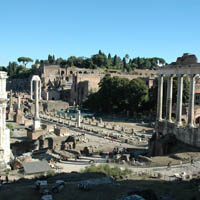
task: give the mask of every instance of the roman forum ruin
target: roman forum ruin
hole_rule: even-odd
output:
[[[200,63],[197,62],[197,56],[190,54],[184,54],[182,57],[178,58],[176,62],[161,68],[157,69],[158,75],[158,88],[157,111],[157,125],[156,130],[163,135],[163,134],[172,133],[176,135],[177,139],[185,143],[193,146],[200,147],[200,129],[196,126],[195,121],[194,108],[195,104],[194,100],[195,96],[195,89],[196,77],[198,77],[200,73]],[[183,80],[184,76],[189,77],[190,82],[189,105],[186,126],[183,126],[182,120],[183,94]],[[173,85],[173,79],[175,76],[178,77],[178,84],[176,106],[176,122],[172,122],[172,107]],[[163,97],[163,87],[164,77],[167,77],[167,97]],[[166,98],[166,114],[165,119],[163,116],[163,98]]]

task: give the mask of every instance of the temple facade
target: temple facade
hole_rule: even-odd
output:
[[[156,131],[160,134],[164,134],[171,133],[175,134],[177,138],[187,144],[195,146],[200,147],[200,129],[195,122],[195,116],[194,112],[195,104],[195,87],[196,79],[200,74],[200,63],[198,63],[196,55],[191,54],[185,54],[181,57],[177,58],[177,61],[158,69],[158,88],[157,111],[157,122]],[[183,79],[186,75],[189,79],[190,84],[189,93],[189,100],[187,116],[187,121],[183,125],[183,117],[182,113],[183,103]],[[172,117],[172,108],[173,86],[173,79],[177,76],[178,82],[176,104],[176,108],[175,119],[173,122]],[[164,92],[163,91],[163,87],[164,77],[168,78],[167,79],[167,91],[166,96],[163,96]],[[164,98],[166,99],[166,104],[167,105],[163,106],[163,102]],[[165,111],[165,117],[163,114],[163,107],[167,109]]]

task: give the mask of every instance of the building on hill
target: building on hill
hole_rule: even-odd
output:
[[[105,70],[100,68],[98,69],[90,69],[73,67],[63,68],[58,65],[41,65],[39,68],[39,74],[41,78],[42,84],[42,98],[46,100],[59,100],[61,99],[67,101],[72,105],[79,105],[82,101],[89,93],[98,91],[99,87],[99,83],[102,78],[106,75],[108,75],[112,77],[117,76],[121,78],[127,78],[130,80],[138,78],[142,78],[150,89],[153,85],[153,82],[156,76],[156,70],[136,70],[131,73],[123,72],[120,70],[110,69]]]
[[[42,100],[63,100],[68,102],[72,105],[79,105],[82,101],[89,93],[98,91],[99,87],[99,83],[102,78],[106,75],[108,75],[112,77],[117,76],[121,78],[127,78],[130,80],[138,78],[142,78],[150,89],[153,85],[154,80],[157,75],[155,70],[136,70],[129,73],[114,69],[104,69],[100,68],[96,69],[88,69],[84,68],[70,67],[64,68],[59,65],[45,64],[41,64],[37,69],[35,73],[40,76],[42,85]],[[25,79],[13,79],[8,81],[7,86],[7,90],[13,90],[13,92],[25,92],[29,93],[30,87],[30,81],[31,77]]]

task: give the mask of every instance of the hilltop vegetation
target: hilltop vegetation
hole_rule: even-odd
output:
[[[92,55],[90,58],[82,57],[71,56],[67,59],[63,58],[58,58],[56,59],[54,55],[48,55],[48,59],[44,60],[43,60],[36,59],[33,65],[32,63],[31,69],[26,67],[29,62],[33,62],[33,59],[28,57],[24,57],[24,56],[18,58],[18,63],[14,61],[15,62],[9,62],[8,66],[7,67],[3,66],[0,66],[0,70],[3,71],[7,71],[10,78],[24,78],[28,77],[35,72],[37,65],[50,64],[55,64],[59,65],[63,68],[71,67],[74,66],[79,68],[98,69],[96,68],[111,69],[116,69],[121,70],[125,72],[130,72],[134,70],[135,69],[153,69],[159,64],[164,64],[166,63],[164,59],[162,58],[155,57],[151,58],[139,58],[141,57],[132,58],[127,54],[122,58],[117,55],[111,56],[110,52],[108,55],[107,55],[100,50],[97,54]]]
[[[67,59],[60,58],[56,59],[54,55],[53,56],[49,55],[47,60],[43,60],[39,61],[38,59],[37,63],[52,64],[59,64],[63,67],[69,67],[74,66],[80,68],[86,68],[95,69],[99,67],[100,68],[113,69],[118,69],[126,71],[131,71],[135,69],[152,69],[158,65],[158,63],[160,64],[164,64],[166,63],[164,59],[162,58],[155,57],[151,58],[142,58],[138,57],[134,58],[131,59],[129,55],[127,54],[122,58],[117,55],[114,55],[113,58],[109,52],[108,55],[107,55],[100,50],[99,51],[98,53],[93,55],[89,58],[83,57],[79,57],[71,56]]]

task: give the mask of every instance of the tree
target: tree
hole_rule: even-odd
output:
[[[143,80],[137,79],[130,81],[128,79],[116,77],[105,76],[100,82],[99,84],[100,90],[96,93],[90,94],[87,99],[84,103],[84,107],[85,106],[90,109],[101,111],[109,113],[126,113],[126,111],[132,111],[132,114],[135,110],[137,112],[141,109],[143,105],[148,99],[148,89]]]
[[[130,56],[127,54],[125,54],[125,57],[127,64],[129,61]]]
[[[123,69],[126,69],[127,71],[127,67],[126,58],[124,57],[122,61],[123,63]]]
[[[35,64],[40,64],[40,62],[37,58],[35,61]]]
[[[55,64],[55,56],[53,55],[54,56],[48,55],[48,60],[49,64]]]
[[[113,66],[116,66],[117,64],[117,55],[115,55],[113,59]]]
[[[18,62],[22,62],[26,67],[27,63],[32,62],[34,61],[30,58],[28,57],[19,57],[18,60]]]
[[[96,54],[92,56],[92,60],[93,64],[95,64],[99,67],[107,67],[107,56],[101,52],[101,54]]]
[[[128,89],[128,99],[129,107],[130,111],[135,112],[136,112],[140,111],[144,103],[145,104],[148,100],[148,88],[145,84],[143,80],[139,79],[134,79],[130,81]]]
[[[7,71],[7,68],[3,66],[0,66],[0,71]]]
[[[16,75],[17,71],[18,64],[15,62],[9,62],[8,66],[7,67],[8,76],[10,76],[11,77]]]

